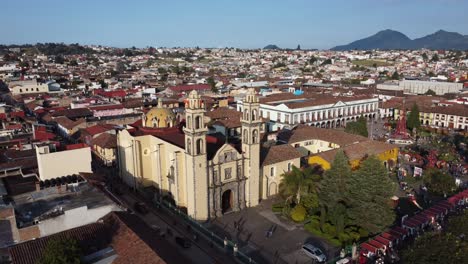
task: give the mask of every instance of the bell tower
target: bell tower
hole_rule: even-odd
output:
[[[185,105],[186,125],[183,130],[185,135],[185,153],[187,194],[187,209],[190,216],[197,220],[207,220],[209,216],[208,189],[207,157],[206,150],[206,139],[207,129],[204,123],[204,112],[205,114],[204,104],[199,95],[195,90],[190,93]]]
[[[242,129],[242,149],[245,158],[244,167],[244,173],[247,179],[246,182],[246,205],[250,207],[258,205],[260,198],[260,130],[262,121],[259,115],[259,110],[260,106],[258,97],[257,97],[253,88],[250,88],[243,102],[243,110],[241,119]]]

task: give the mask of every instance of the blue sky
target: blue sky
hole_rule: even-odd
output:
[[[411,38],[421,37],[441,29],[468,34],[468,1],[464,0],[272,0],[168,0],[164,1],[154,0],[91,0],[1,0],[0,43],[7,44],[17,43],[56,42],[109,45],[118,47],[175,46],[224,47],[257,48],[270,44],[275,44],[283,48],[294,48],[299,44],[304,48],[314,48],[325,49],[366,37],[384,29],[398,30]]]

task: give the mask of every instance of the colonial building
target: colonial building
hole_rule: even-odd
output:
[[[260,100],[260,115],[264,118],[269,119],[268,125],[269,131],[275,131],[284,128],[290,128],[298,124],[306,124],[312,126],[326,128],[333,128],[345,126],[346,122],[355,121],[362,115],[367,118],[375,118],[378,110],[378,98],[366,95],[342,96],[335,96],[324,94],[313,94],[305,93],[302,95],[295,95],[291,93],[284,93],[280,94],[276,94],[265,97]],[[237,103],[238,111],[243,111],[244,105],[242,100]]]
[[[137,189],[146,188],[155,190],[156,197],[161,198],[165,197],[174,201],[177,206],[185,208],[188,214],[198,220],[204,220],[216,217],[230,211],[237,211],[247,207],[256,206],[262,197],[267,198],[269,194],[261,193],[266,191],[261,175],[260,146],[261,127],[262,123],[259,113],[260,104],[254,90],[250,90],[243,103],[243,111],[240,118],[241,124],[241,134],[237,144],[231,142],[219,132],[210,135],[205,122],[205,108],[204,103],[197,91],[192,91],[186,101],[185,108],[185,125],[178,121],[173,111],[161,105],[148,111],[143,118],[141,123],[134,128],[120,131],[117,136],[117,142],[121,177],[129,185]],[[299,161],[297,155],[291,155],[291,162],[298,166]],[[274,158],[264,163],[274,167]],[[287,164],[288,160],[284,157],[277,161]],[[270,192],[273,196],[278,192],[276,188]],[[282,170],[278,170],[278,175],[272,175],[277,177]],[[279,184],[276,177],[274,183]]]

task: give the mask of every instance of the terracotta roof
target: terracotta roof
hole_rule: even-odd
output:
[[[100,221],[72,229],[48,236],[15,245],[9,248],[13,264],[32,264],[37,263],[48,243],[51,239],[63,239],[67,238],[77,240],[82,250],[82,255],[88,255],[111,246],[115,250],[117,258],[112,263],[116,264],[137,263],[153,264],[176,263],[193,263],[191,261],[178,252],[178,248],[172,246],[163,239],[158,236],[155,231],[151,228],[137,216],[122,212],[111,212]]]
[[[278,140],[291,144],[298,142],[317,139],[337,144],[342,147],[346,145],[352,144],[357,142],[368,141],[366,137],[351,134],[341,131],[330,129],[318,128],[300,124],[291,130],[283,130],[278,133]]]
[[[82,129],[86,132],[85,133],[92,136],[105,132],[115,129],[115,125],[111,124],[98,124],[96,125],[92,126]]]
[[[293,147],[288,144],[285,144],[281,145],[274,145],[267,149],[262,149],[261,154],[262,166],[264,166],[281,162],[294,159],[301,158],[301,154],[297,149]]]
[[[206,84],[198,84],[194,85],[184,85],[172,86],[168,88],[171,90],[177,92],[185,92],[195,90],[199,91],[202,90],[209,90],[211,89],[210,85]]]
[[[396,148],[395,145],[390,144],[377,141],[373,141],[369,140],[369,141],[360,142],[358,143],[349,145],[341,148],[349,160],[360,160],[365,158],[366,156],[377,155],[382,153]],[[332,163],[337,153],[341,149],[334,149],[332,150],[326,151],[311,155],[312,156],[318,156],[330,163]]]
[[[305,93],[302,95],[295,95],[291,93],[282,93],[280,94],[274,94],[260,99],[260,103],[263,104],[275,105],[284,104],[289,108],[292,109],[308,107],[320,105],[334,104],[340,101],[345,102],[354,101],[373,98],[373,96],[365,94],[361,95],[347,96],[334,96],[327,94],[309,93]]]
[[[108,148],[106,149],[116,148],[117,146],[117,137],[115,134],[103,133],[102,134],[92,140],[92,145],[97,145],[101,147],[102,148]]]
[[[70,109],[58,110],[52,113],[52,117],[66,116],[67,117],[71,119],[74,119],[82,117],[89,117],[93,116],[93,112],[87,108],[77,108],[73,109]]]
[[[54,118],[53,121],[58,122],[56,123],[68,129],[72,129],[81,124],[86,122],[85,120],[81,118],[75,121],[71,120],[68,118],[64,116],[61,116]]]

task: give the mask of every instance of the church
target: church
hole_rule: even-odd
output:
[[[136,189],[154,187],[156,197],[170,198],[178,207],[186,209],[188,215],[197,220],[206,220],[219,217],[228,212],[258,205],[259,201],[277,193],[282,174],[294,166],[300,167],[300,153],[292,147],[286,145],[282,147],[282,153],[278,153],[277,148],[261,149],[261,134],[262,120],[259,114],[259,100],[252,88],[245,97],[243,111],[240,115],[240,133],[237,145],[224,138],[210,134],[206,122],[204,102],[196,91],[191,91],[185,103],[185,117],[178,116],[169,108],[164,107],[160,99],[158,106],[151,109],[143,115],[141,123],[132,125],[132,128],[120,131],[117,136],[120,176],[126,184]],[[184,124],[179,120],[186,120]]]

